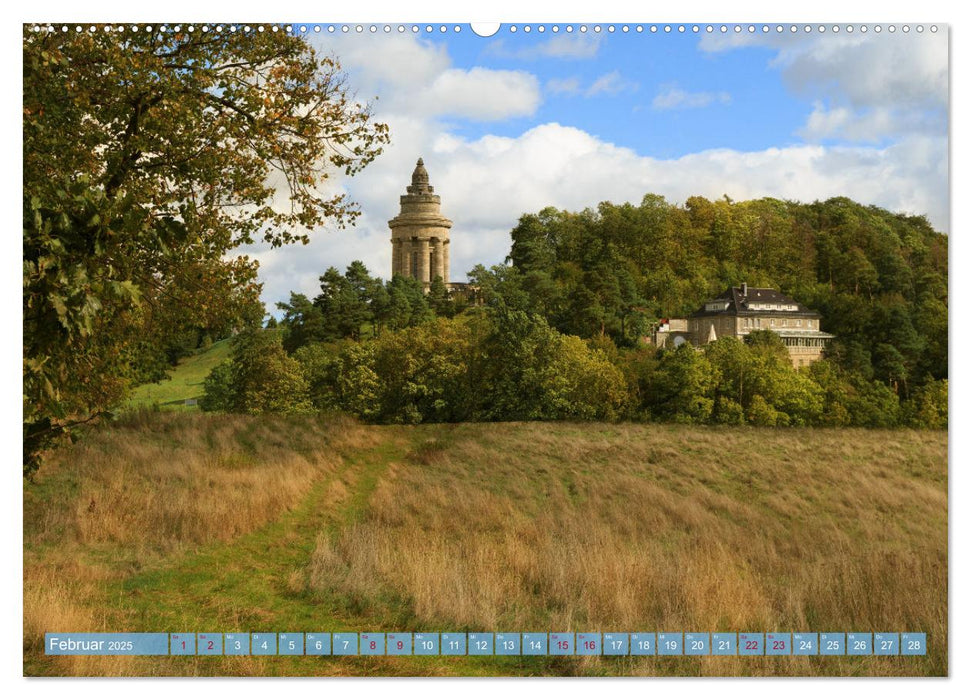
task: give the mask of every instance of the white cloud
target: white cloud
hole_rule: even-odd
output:
[[[874,141],[888,136],[916,132],[932,135],[946,133],[946,114],[948,102],[948,32],[874,33],[840,34],[800,33],[790,37],[789,33],[705,35],[700,42],[701,49],[714,52],[755,45],[772,47],[777,51],[769,66],[779,69],[784,82],[796,94],[816,97],[814,108],[799,134],[808,139],[840,138],[852,141]]]
[[[532,114],[541,102],[540,84],[535,76],[524,71],[512,70],[496,70],[478,67],[467,70],[452,67],[444,47],[423,39],[407,35],[351,35],[341,36],[314,37],[313,42],[321,52],[337,54],[351,86],[355,87],[360,99],[365,100],[378,96],[375,106],[379,111],[429,118],[449,116],[488,121]]]
[[[405,79],[415,86],[429,83],[438,75],[451,66],[445,47],[416,37],[395,35],[387,36],[321,36],[312,37],[311,42],[324,55],[335,54],[344,69],[349,75],[349,84],[362,88],[366,86],[370,95],[374,89],[389,86],[400,86]]]
[[[558,58],[587,59],[596,56],[601,43],[601,35],[570,35],[564,34],[554,37],[538,47],[539,55]]]
[[[534,75],[521,71],[495,70],[476,67],[468,70],[449,69],[439,74],[427,89],[415,91],[414,98],[416,102],[427,106],[428,112],[437,115],[457,116],[480,121],[493,121],[509,117],[530,115],[535,112],[541,100],[538,80]]]
[[[948,62],[946,33],[927,35],[864,35],[820,36],[809,42],[795,42],[779,52],[773,63],[781,68],[785,81],[797,92],[816,95],[823,94],[833,99],[846,100],[854,107],[883,106],[892,107],[946,105],[948,96]]]
[[[688,109],[706,107],[715,102],[726,104],[732,101],[729,93],[723,91],[717,92],[688,92],[675,85],[662,86],[660,92],[655,96],[652,102],[652,107],[657,110]]]
[[[521,215],[550,205],[575,211],[605,201],[638,203],[645,193],[660,193],[674,203],[696,194],[716,199],[726,194],[737,200],[766,196],[803,201],[843,196],[896,211],[927,214],[938,230],[948,229],[948,193],[937,184],[947,180],[947,140],[913,136],[886,148],[804,145],[747,152],[728,149],[709,150],[674,159],[654,159],[599,139],[579,129],[550,122],[533,128],[517,137],[486,136],[472,141],[422,130],[414,132],[415,139],[347,184],[352,194],[361,200],[365,214],[353,230],[317,233],[308,249],[283,248],[261,253],[261,278],[266,280],[265,301],[283,300],[291,289],[316,294],[318,277],[330,264],[342,269],[352,260],[361,258],[373,273],[387,277],[390,266],[388,219],[394,216],[419,151],[423,156],[437,193],[441,195],[443,213],[452,219],[452,279],[459,281],[477,263],[492,265],[503,261],[509,250],[509,232]]]
[[[554,78],[547,81],[545,88],[548,93],[553,94],[557,94],[576,95],[581,93],[580,83],[579,79],[575,77],[569,78]]]
[[[487,53],[493,56],[504,58],[532,59],[539,58],[574,59],[587,59],[595,57],[599,50],[603,35],[562,34],[552,37],[546,41],[528,47],[517,49],[511,49],[503,38],[497,39],[489,44],[486,49]]]
[[[588,97],[596,96],[601,94],[614,95],[624,92],[636,90],[638,86],[634,83],[625,80],[621,75],[619,71],[616,70],[600,76],[588,87],[584,94]]]
[[[343,269],[354,259],[362,260],[373,273],[386,278],[390,270],[390,232],[386,223],[396,212],[418,155],[423,157],[446,216],[452,219],[451,279],[459,282],[476,263],[501,263],[509,252],[509,232],[521,215],[550,205],[576,211],[605,200],[639,202],[645,193],[657,193],[676,203],[696,194],[715,199],[725,194],[737,200],[766,196],[805,201],[841,196],[903,212],[924,213],[938,230],[948,231],[948,157],[946,132],[933,136],[916,128],[890,143],[843,146],[813,144],[749,151],[724,149],[704,151],[673,159],[655,159],[603,140],[580,129],[557,123],[544,123],[519,134],[466,138],[441,121],[443,113],[470,113],[505,94],[505,105],[494,108],[492,115],[526,113],[532,103],[523,98],[539,86],[511,71],[456,70],[438,48],[408,36],[400,45],[382,49],[380,40],[367,50],[338,51],[361,94],[380,94],[375,116],[391,126],[392,142],[381,156],[358,176],[333,182],[361,204],[363,214],[354,229],[315,231],[310,245],[268,250],[265,245],[248,248],[262,262],[263,298],[270,308],[293,290],[316,295],[319,277],[330,265]],[[868,113],[845,105],[835,108],[819,102],[806,124],[806,138],[825,138],[835,133],[865,134],[866,129],[877,130],[890,117],[874,110],[869,123],[859,120]],[[622,82],[619,72],[599,77],[601,95]],[[419,106],[416,94],[444,101],[436,106]],[[421,81],[401,81],[401,72],[413,70],[424,77]],[[398,72],[380,64],[405,57],[413,63],[398,65]],[[559,88],[583,90],[580,81],[559,83]],[[474,83],[483,94],[462,87]]]
[[[833,138],[841,138],[852,141],[869,142],[875,143],[891,136],[908,133],[946,133],[946,118],[944,114],[925,110],[896,109],[880,106],[856,110],[845,106],[829,108],[821,101],[816,101],[804,127],[797,133],[808,141],[818,141]]]

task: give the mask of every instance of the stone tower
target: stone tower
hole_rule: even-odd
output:
[[[400,214],[388,222],[392,233],[392,275],[400,275],[420,279],[426,286],[437,277],[441,277],[444,283],[449,283],[449,232],[453,222],[440,214],[441,197],[434,194],[434,189],[429,183],[429,177],[421,158],[419,158],[406,194],[400,197]]]

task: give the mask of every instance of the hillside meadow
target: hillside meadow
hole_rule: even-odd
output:
[[[938,431],[733,428],[587,423],[514,423],[368,427],[343,418],[140,412],[85,433],[77,443],[54,452],[24,492],[24,673],[30,675],[758,675],[920,676],[947,675],[947,433]],[[927,657],[630,657],[626,658],[322,657],[47,657],[42,650],[46,631],[571,631],[925,631],[930,645]]]

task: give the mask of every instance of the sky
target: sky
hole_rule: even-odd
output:
[[[258,259],[268,311],[294,291],[313,296],[319,291],[319,276],[331,265],[343,271],[353,260],[362,260],[374,276],[389,277],[391,261],[388,222],[395,215],[418,156],[423,158],[445,215],[454,221],[451,233],[451,281],[463,281],[474,264],[501,264],[510,250],[510,231],[522,215],[550,206],[577,211],[604,201],[637,203],[649,192],[680,204],[692,195],[739,200],[767,196],[807,202],[839,195],[900,212],[926,215],[937,231],[949,232],[948,139],[948,26],[907,32],[846,25],[776,30],[718,25],[664,29],[665,25],[635,27],[580,31],[580,25],[504,25],[491,37],[476,36],[466,24],[456,33],[451,23],[447,32],[408,29],[357,33],[307,25],[307,36],[317,49],[337,57],[358,100],[371,102],[375,118],[390,125],[391,143],[371,165],[353,178],[336,177],[329,183],[359,204],[362,214],[354,228],[315,230],[310,245],[273,249],[257,244],[241,251]]]

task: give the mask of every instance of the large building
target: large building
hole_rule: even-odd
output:
[[[392,275],[400,275],[420,280],[427,287],[437,276],[448,285],[449,279],[449,234],[453,222],[441,214],[441,197],[435,195],[422,159],[419,158],[406,194],[400,197],[400,213],[388,222],[392,233]]]
[[[753,330],[770,330],[779,335],[788,349],[793,366],[798,367],[809,365],[820,358],[827,344],[834,336],[820,330],[821,315],[771,288],[756,288],[743,284],[738,287],[731,287],[718,296],[707,301],[686,319],[668,319],[655,330],[654,339],[659,346],[676,346],[688,341],[698,347],[723,337],[743,338]]]

